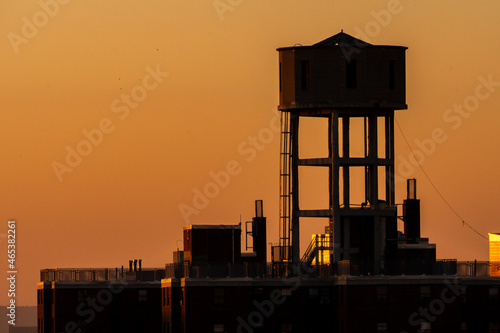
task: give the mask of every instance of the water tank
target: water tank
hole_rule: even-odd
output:
[[[407,108],[405,90],[405,55],[406,47],[400,46],[372,45],[342,32],[323,41],[310,46],[298,46],[279,48],[280,101],[279,110],[334,108],[371,108],[397,110]]]

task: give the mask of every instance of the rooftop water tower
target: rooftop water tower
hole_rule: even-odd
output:
[[[281,260],[296,263],[301,260],[299,246],[300,236],[299,229],[301,218],[308,217],[329,218],[330,239],[334,240],[332,260],[336,262],[343,260],[378,262],[373,272],[378,272],[386,257],[397,249],[397,211],[394,198],[394,110],[407,109],[405,89],[405,47],[372,45],[342,32],[311,46],[298,46],[279,48],[280,103],[278,107],[281,113],[280,204],[280,236]],[[300,168],[328,168],[329,206],[322,209],[308,210],[301,209],[299,193],[299,172]],[[315,158],[299,158],[299,132],[300,120],[306,117],[319,117],[328,122],[328,155]],[[364,200],[360,202],[351,202],[352,169],[360,171],[352,174],[362,175],[359,182],[364,183]],[[357,133],[363,133],[362,137],[351,141],[353,118],[362,119],[355,122],[362,127]],[[361,142],[363,154],[355,157],[350,151],[355,142]]]

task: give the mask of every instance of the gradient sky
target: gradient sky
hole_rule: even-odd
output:
[[[464,220],[486,237],[488,232],[500,232],[500,222],[496,210],[500,194],[500,138],[498,134],[500,95],[500,3],[494,0],[344,1],[157,0],[59,1],[42,0],[52,15],[45,15],[38,0],[4,0],[0,2],[0,141],[1,170],[0,177],[0,237],[2,254],[1,277],[7,273],[6,232],[8,219],[17,219],[18,305],[36,305],[36,286],[40,268],[73,267],[112,267],[127,265],[128,259],[141,258],[145,267],[160,267],[172,260],[172,251],[181,246],[183,224],[235,224],[252,218],[255,199],[264,199],[264,212],[268,219],[268,242],[278,241],[279,136],[272,131],[278,98],[278,47],[312,44],[343,31],[374,44],[407,46],[407,110],[397,112],[396,118],[413,150],[423,152],[421,164],[440,192]],[[417,178],[422,210],[422,235],[437,245],[437,258],[447,258],[488,260],[488,242],[466,227],[443,202],[418,167],[402,168],[412,156],[400,132],[396,130],[396,168],[402,178]],[[193,206],[194,193],[213,181],[210,175],[228,168],[234,172],[226,186],[187,221],[180,212],[179,205]],[[87,149],[83,132],[103,127],[106,131],[91,152],[59,179],[54,171],[54,162],[66,164],[67,147]],[[312,125],[304,131],[303,152],[318,153],[315,143],[325,139]],[[305,222],[301,234],[303,251],[312,233],[322,232],[325,224],[322,220]],[[440,128],[446,139],[423,151],[416,142],[429,142],[435,130]],[[323,195],[305,187],[302,194],[310,205],[326,200]],[[120,96],[133,92],[142,101],[125,105]],[[398,182],[396,202],[402,202],[406,190],[404,182]],[[7,286],[2,277],[0,304],[7,304]],[[148,73],[155,70],[170,74],[152,79]],[[460,115],[452,108],[464,105]],[[258,137],[255,149],[251,137]],[[492,81],[487,88],[482,81]]]

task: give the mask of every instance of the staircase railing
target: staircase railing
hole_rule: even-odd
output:
[[[303,263],[311,264],[314,259],[316,255],[316,250],[317,244],[316,239],[317,237],[318,236],[314,235],[311,241],[302,258],[301,261]]]
[[[330,243],[329,235],[317,234],[319,235],[313,235],[312,239],[301,260],[301,262],[310,265],[318,255],[319,251],[324,251],[332,249]]]

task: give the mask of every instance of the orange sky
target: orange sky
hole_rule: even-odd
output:
[[[422,157],[423,167],[444,196],[466,221],[483,234],[500,231],[500,223],[496,209],[500,184],[500,139],[498,135],[500,92],[500,20],[500,3],[494,0],[346,1],[153,0],[144,1],[6,0],[0,2],[0,66],[1,80],[0,126],[2,166],[0,176],[0,237],[2,252],[1,276],[7,274],[6,235],[8,219],[17,219],[18,305],[36,305],[36,285],[41,267],[113,267],[126,265],[129,259],[142,258],[145,267],[160,267],[171,260],[184,224],[233,223],[252,219],[254,199],[263,199],[270,243],[278,240],[279,136],[272,131],[278,97],[278,54],[275,48],[297,44],[310,45],[344,30],[371,43],[407,46],[407,110],[397,112],[397,119],[413,149],[422,151],[415,141],[428,141],[439,127],[447,138]],[[417,178],[422,210],[422,235],[438,245],[437,257],[488,260],[488,243],[466,227],[441,200],[419,169],[413,166],[400,176]],[[194,191],[213,181],[210,175],[229,167],[233,173],[228,184],[186,222],[178,205],[193,205]],[[67,147],[89,154],[57,177],[53,163],[66,164]],[[398,129],[396,133],[396,169],[410,159],[411,154]],[[312,221],[302,229],[303,250],[312,233],[323,231],[324,221]],[[311,124],[303,151],[317,152],[311,143],[322,139]],[[84,132],[99,128],[108,132],[94,137],[96,145],[86,146]],[[325,198],[304,187],[304,200],[312,204]],[[402,202],[406,191],[404,183],[397,183],[397,202]],[[0,304],[7,304],[7,286],[2,277]],[[464,105],[461,115],[453,111],[453,105]],[[136,96],[126,103],[121,94]],[[482,81],[494,81],[486,88]],[[259,139],[252,149],[254,135]]]

